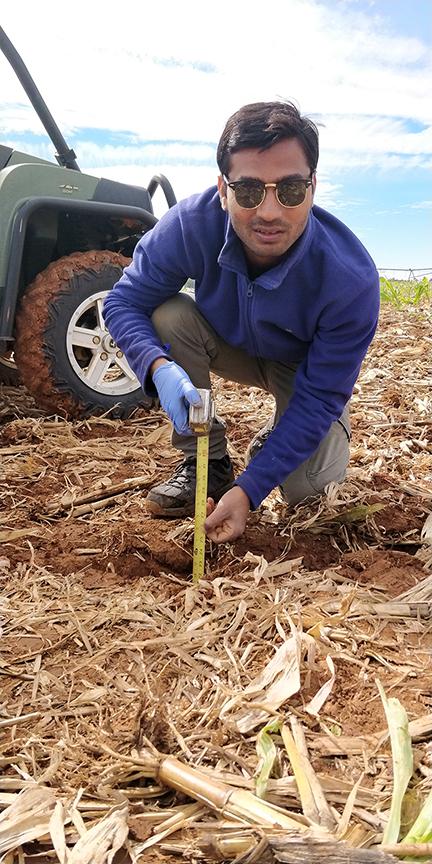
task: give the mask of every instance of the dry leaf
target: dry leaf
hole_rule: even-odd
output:
[[[322,706],[330,694],[335,681],[335,668],[331,657],[328,655],[326,658],[326,662],[331,675],[330,679],[327,680],[310,702],[306,705],[304,710],[313,716],[317,716],[321,710]]]

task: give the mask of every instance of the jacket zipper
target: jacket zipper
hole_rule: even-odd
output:
[[[249,282],[247,290],[247,297],[250,302],[248,304],[248,318],[250,338],[255,350],[256,356],[259,356],[258,348],[257,343],[255,337],[255,332],[253,327],[252,308],[254,289],[255,286],[253,282]]]

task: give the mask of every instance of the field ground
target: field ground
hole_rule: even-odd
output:
[[[60,845],[94,841],[87,829],[109,826],[106,849],[121,849],[114,861],[179,861],[218,860],[208,838],[223,828],[204,806],[175,834],[170,832],[148,851],[142,849],[154,829],[184,806],[185,796],[163,788],[146,776],[142,760],[149,744],[236,786],[254,789],[257,772],[256,734],[271,719],[302,721],[309,755],[337,824],[354,784],[359,781],[350,821],[357,842],[369,847],[379,841],[387,818],[392,779],[385,716],[377,686],[378,678],[388,696],[397,696],[407,710],[414,741],[413,809],[432,784],[431,646],[432,528],[423,529],[432,509],[432,345],[430,308],[397,310],[384,306],[377,335],[365,362],[352,401],[352,458],[346,483],[329,489],[324,499],[290,510],[274,492],[250,518],[245,535],[238,542],[208,549],[205,578],[197,587],[191,584],[193,521],[154,520],[145,513],[145,491],[167,475],[179,457],[171,448],[167,420],[157,411],[122,422],[99,418],[71,422],[42,416],[22,388],[0,390],[0,563],[2,632],[0,722],[0,806],[18,804],[17,793],[37,782],[46,821],[58,800],[65,810],[56,810]],[[271,401],[258,390],[241,388],[214,380],[217,410],[227,423],[231,455],[237,471],[241,471],[247,443],[271,415]],[[278,754],[266,792],[266,799],[293,811],[301,809],[289,762],[279,734],[274,734]],[[24,852],[5,861],[57,861],[45,832],[25,836],[23,814],[15,825]],[[75,862],[95,861],[81,852]]]

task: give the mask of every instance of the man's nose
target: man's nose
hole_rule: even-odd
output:
[[[264,200],[258,209],[258,214],[263,218],[270,220],[280,217],[281,206],[276,197],[276,187],[268,186],[265,190],[265,195]]]

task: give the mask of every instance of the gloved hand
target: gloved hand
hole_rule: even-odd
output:
[[[189,410],[189,404],[201,406],[201,398],[184,369],[173,361],[169,361],[157,367],[153,373],[152,378],[158,393],[161,405],[172,422],[177,433],[182,434],[192,434],[188,424]]]

